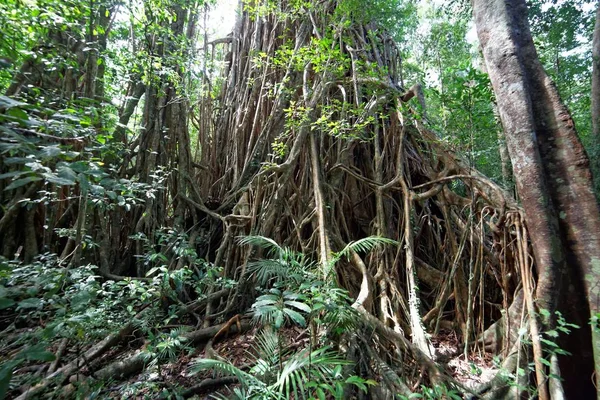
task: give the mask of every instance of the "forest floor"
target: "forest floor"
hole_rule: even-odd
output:
[[[144,400],[157,387],[175,387],[192,388],[199,382],[209,379],[219,378],[219,376],[207,371],[195,375],[189,372],[196,359],[205,357],[205,350],[200,346],[194,352],[180,356],[176,361],[162,365],[159,373],[157,368],[149,368],[138,374],[134,375],[110,388],[107,398],[120,399],[127,392],[136,394],[127,398]],[[459,342],[454,331],[443,330],[436,336],[431,338],[437,354],[449,375],[466,387],[473,388],[492,379],[498,371],[494,364],[492,354],[483,352],[470,351],[466,359],[462,351],[458,348]],[[244,334],[227,337],[214,344],[214,351],[221,357],[225,358],[238,368],[247,369],[252,360],[251,354],[258,329],[254,328]],[[281,337],[288,348],[299,350],[308,346],[309,339],[307,330],[298,328],[284,328]],[[187,393],[186,397],[197,399],[212,399],[216,391],[226,395],[228,391],[227,387],[217,386],[200,389]],[[120,358],[125,359],[131,356],[134,350],[121,349],[121,354],[109,353],[104,357],[108,363]],[[150,381],[157,385],[149,385]],[[234,382],[230,387],[236,387]]]

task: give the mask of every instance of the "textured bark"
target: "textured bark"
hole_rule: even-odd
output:
[[[139,103],[141,98],[146,91],[146,87],[143,82],[140,81],[138,76],[133,76],[132,78],[136,82],[130,82],[130,85],[128,89],[125,102],[119,112],[119,123],[113,134],[115,141],[123,143],[127,143],[127,126],[131,117],[133,114]]]
[[[569,338],[572,343],[575,335],[590,336],[587,320],[598,311],[600,302],[598,282],[600,275],[600,215],[594,193],[588,158],[578,137],[568,111],[560,99],[556,89],[539,62],[528,25],[525,0],[474,0],[474,12],[477,29],[487,67],[498,102],[498,108],[505,132],[517,186],[525,211],[534,251],[538,276],[536,293],[538,309],[561,310],[567,319],[577,321],[583,328]],[[596,352],[596,372],[600,371],[600,343],[596,336],[593,342],[576,339],[577,346],[571,345],[575,357],[563,359],[563,372],[569,369],[568,363],[578,361],[577,376],[573,374],[565,380],[568,398],[589,398],[595,391],[590,378],[593,372],[590,361],[592,350]],[[586,296],[589,309],[583,314],[581,310],[586,308],[581,296]],[[550,329],[554,324],[551,319],[543,322],[546,329]]]
[[[596,192],[600,194],[600,4],[596,13],[596,17],[592,45],[592,79],[591,102],[592,130],[593,146],[592,169],[595,177],[596,187]]]
[[[168,174],[166,178],[166,188],[157,191],[155,196],[146,200],[144,207],[137,210],[132,220],[137,222],[131,231],[144,234],[153,244],[160,228],[169,225],[182,229],[190,207],[184,200],[189,187],[191,165],[190,144],[188,128],[188,100],[183,89],[186,84],[183,69],[178,63],[180,52],[185,52],[186,48],[179,48],[176,39],[187,33],[193,35],[196,16],[193,8],[189,9],[183,7],[179,4],[173,2],[168,9],[175,17],[172,22],[160,21],[164,29],[164,34],[160,37],[147,36],[144,43],[149,54],[164,61],[163,68],[168,68],[174,72],[170,77],[158,70],[152,71],[155,80],[147,84],[137,83],[128,89],[135,97],[125,104],[120,116],[123,125],[116,132],[118,141],[127,142],[123,124],[129,119],[139,100],[140,93],[145,88],[142,123],[143,128],[131,146],[136,146],[135,166],[131,175],[138,176],[140,181],[150,184],[156,181],[157,171],[163,171]],[[138,263],[135,273],[140,277],[146,273],[144,263]],[[135,254],[142,254],[144,250],[142,240],[135,243]],[[152,5],[146,4],[146,14],[150,21],[153,17]],[[192,44],[194,38],[188,38]],[[172,206],[173,213],[169,213]]]
[[[501,167],[503,183],[507,189],[512,191],[513,187],[514,187],[513,182],[511,163],[506,141],[502,130],[498,130],[498,149],[500,157],[501,163]]]

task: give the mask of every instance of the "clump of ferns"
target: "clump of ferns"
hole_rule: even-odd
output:
[[[267,258],[248,263],[247,273],[255,278],[259,286],[268,292],[258,298],[252,310],[259,323],[281,325],[283,318],[291,318],[295,324],[302,325],[306,323],[303,316],[298,311],[306,312],[311,333],[311,343],[315,342],[317,327],[323,332],[338,336],[342,333],[356,328],[359,319],[355,310],[351,307],[352,301],[346,290],[336,287],[334,277],[335,265],[341,260],[355,253],[366,253],[381,245],[397,245],[396,241],[386,238],[371,236],[349,243],[342,250],[331,255],[329,265],[319,266],[305,255],[280,245],[272,239],[262,236],[246,236],[238,238],[238,244],[256,246],[267,250]]]
[[[189,329],[182,327],[173,329],[168,332],[161,332],[155,333],[150,330],[147,332],[148,336],[148,342],[142,355],[148,366],[156,366],[158,370],[159,375],[161,375],[161,366],[168,362],[172,362],[177,359],[181,353],[186,352],[191,355],[193,348],[187,343],[187,339],[184,335]]]
[[[247,273],[257,279],[257,283],[263,287],[273,283],[297,283],[318,281],[320,276],[323,280],[331,280],[336,265],[343,257],[349,257],[353,252],[366,253],[381,245],[398,245],[396,241],[387,238],[372,236],[360,239],[349,243],[340,251],[331,254],[329,265],[321,266],[321,271],[318,265],[304,254],[282,246],[272,239],[262,236],[238,236],[238,244],[259,247],[267,250],[267,258],[249,262],[247,266]]]
[[[344,379],[342,370],[350,362],[340,357],[338,353],[327,347],[312,350],[304,349],[294,353],[281,348],[278,336],[271,328],[265,328],[257,337],[256,342],[249,352],[250,365],[247,370],[237,367],[227,360],[203,359],[197,360],[190,372],[195,373],[207,370],[212,370],[224,375],[236,377],[241,387],[233,389],[229,398],[233,399],[299,399],[332,397],[338,399],[342,397],[345,386],[350,384],[366,391],[366,386],[374,383],[354,376]],[[220,399],[228,398],[221,394],[217,394],[212,397]]]
[[[370,237],[349,244],[341,252],[332,254],[332,264],[321,269],[303,254],[281,246],[272,239],[261,236],[245,236],[238,239],[238,244],[256,246],[267,250],[267,258],[251,262],[247,266],[248,275],[254,277],[263,292],[256,300],[252,307],[255,323],[264,327],[250,353],[251,365],[248,371],[235,366],[227,360],[200,359],[193,365],[192,372],[211,370],[237,378],[242,387],[233,389],[231,398],[246,399],[281,399],[314,397],[323,398],[329,397],[342,398],[344,387],[350,384],[366,391],[367,385],[375,383],[355,376],[344,379],[342,371],[350,363],[330,346],[331,342],[324,337],[318,340],[316,331],[338,335],[357,326],[359,319],[355,310],[351,307],[352,301],[345,290],[335,287],[327,273],[333,271],[334,265],[343,257],[349,256],[353,251],[369,251],[378,245],[397,243],[389,239]],[[311,335],[308,347],[294,353],[284,346],[281,333],[283,327],[290,324],[309,328]]]
[[[249,262],[247,266],[247,275],[255,277],[257,284],[261,287],[266,288],[273,285],[290,284],[299,284],[302,282],[315,280],[317,272],[317,265],[302,253],[294,251],[290,248],[281,246],[272,239],[262,236],[243,236],[238,238],[238,244],[242,246],[255,246],[266,250],[267,258]]]

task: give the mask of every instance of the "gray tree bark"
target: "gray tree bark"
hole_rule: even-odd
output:
[[[484,57],[498,103],[498,109],[505,132],[517,187],[525,212],[534,252],[537,272],[536,304],[538,310],[561,311],[567,320],[578,323],[582,328],[572,334],[564,344],[573,353],[573,357],[561,359],[563,377],[568,398],[589,398],[599,396],[591,382],[595,365],[597,381],[600,376],[600,338],[598,332],[590,329],[589,318],[599,312],[600,300],[600,213],[594,192],[589,160],[579,139],[569,112],[559,97],[558,92],[539,61],[529,28],[525,0],[473,0],[475,22]],[[551,330],[555,322],[550,318],[542,321],[542,331]]]
[[[592,49],[592,79],[591,102],[592,126],[593,149],[592,168],[594,175],[596,192],[600,194],[600,4],[596,12],[596,18],[593,36]]]

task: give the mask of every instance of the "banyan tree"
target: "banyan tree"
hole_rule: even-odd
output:
[[[590,346],[560,345],[582,359],[580,372],[567,371],[570,358],[548,350],[549,337],[539,330],[540,307],[535,303],[537,271],[527,217],[520,203],[500,185],[478,172],[467,156],[453,149],[428,123],[428,109],[419,83],[404,81],[402,56],[396,40],[384,27],[383,17],[367,10],[364,2],[326,0],[305,2],[243,2],[232,34],[194,46],[201,23],[197,4],[168,3],[169,18],[157,20],[163,30],[150,31],[135,41],[136,50],[171,70],[151,77],[135,67],[129,74],[127,95],[111,133],[115,149],[100,156],[92,147],[93,135],[60,137],[37,126],[23,127],[6,120],[3,130],[4,157],[23,150],[14,144],[21,138],[37,151],[54,145],[81,151],[79,157],[103,158],[96,171],[73,169],[73,177],[59,173],[61,161],[44,159],[51,175],[12,186],[6,179],[0,223],[4,257],[24,249],[28,259],[46,252],[58,253],[58,264],[68,268],[80,263],[96,264],[103,280],[147,280],[153,265],[143,254],[150,249],[161,255],[165,272],[193,267],[200,276],[210,264],[218,274],[201,287],[181,287],[170,280],[170,296],[162,296],[163,310],[175,305],[178,320],[197,327],[184,335],[194,344],[211,347],[223,323],[238,318],[226,327],[233,332],[250,328],[244,318],[256,310],[252,305],[265,288],[272,288],[274,276],[292,274],[292,265],[279,262],[263,283],[258,273],[261,260],[273,259],[273,248],[302,255],[300,265],[322,280],[347,291],[356,322],[336,336],[325,329],[310,330],[316,341],[332,340],[348,363],[345,372],[378,382],[364,392],[346,387],[346,394],[366,398],[393,398],[397,394],[408,396],[422,385],[444,385],[467,397],[496,399],[525,395],[530,382],[541,387],[550,375],[552,388],[573,399],[596,392],[589,377],[593,372]],[[147,366],[137,352],[116,362],[95,362],[136,330],[131,321],[50,373],[17,398],[29,398],[77,373],[84,358],[89,377],[127,376]],[[444,367],[450,360],[478,352],[499,356],[495,377],[480,385],[462,384]],[[179,56],[199,51],[199,81],[192,82]],[[449,354],[436,345],[439,332],[450,332],[457,337],[457,347]],[[0,165],[5,178],[19,176],[25,165],[5,159]],[[70,95],[70,99],[104,101],[97,88]],[[590,342],[587,319],[568,320],[582,327],[578,337]],[[36,78],[26,91],[37,85],[52,94],[60,90]],[[0,106],[4,112],[22,105],[3,96]],[[142,129],[126,128],[137,107]],[[80,62],[83,67],[97,62],[93,50]],[[156,17],[157,9],[147,5],[143,12],[148,20]],[[73,230],[70,238],[59,238],[56,228]],[[85,235],[98,246],[81,246]],[[26,207],[18,199],[40,199]],[[108,128],[97,122],[95,134]],[[62,72],[56,81],[71,76]],[[532,340],[523,336],[530,329]],[[554,377],[564,375],[564,384]]]

